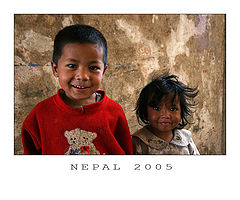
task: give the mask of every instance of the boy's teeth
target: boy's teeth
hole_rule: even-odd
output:
[[[75,87],[80,89],[84,89],[86,87],[84,87],[73,85]]]

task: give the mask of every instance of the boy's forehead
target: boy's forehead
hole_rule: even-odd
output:
[[[102,58],[104,51],[103,53],[103,48],[97,44],[89,43],[81,43],[73,42],[75,43],[70,42],[72,43],[66,43],[63,48],[62,51],[62,56],[71,56],[79,54],[79,52],[83,52],[87,53],[88,52],[93,56],[101,56]]]
[[[83,46],[95,48],[99,50],[103,50],[103,47],[99,44],[88,42],[66,42],[62,47],[63,50],[65,47],[70,47],[68,46],[74,47],[75,47],[75,48],[79,46]]]
[[[80,42],[76,41],[76,42],[69,41],[69,42],[64,43],[62,47],[63,50],[64,48],[65,47],[69,45],[77,45],[75,46],[80,45],[86,46],[86,45],[94,47],[100,50],[103,50],[103,46],[102,45],[98,43],[86,42]]]

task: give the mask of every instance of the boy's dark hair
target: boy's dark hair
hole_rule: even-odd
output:
[[[71,25],[66,27],[59,31],[55,38],[54,42],[54,46],[53,57],[52,59],[55,64],[57,64],[59,59],[60,58],[62,54],[62,50],[67,43],[90,43],[99,45],[103,50],[103,59],[105,68],[107,64],[107,60],[108,48],[106,40],[101,32],[96,29],[95,28],[88,25],[74,24],[76,25]]]
[[[174,94],[173,95],[172,103],[173,102],[177,95],[180,101],[181,113],[181,120],[177,127],[175,128],[180,129],[181,129],[185,127],[189,123],[188,117],[194,112],[190,109],[195,106],[195,103],[190,103],[188,100],[193,98],[197,96],[199,91],[195,88],[191,88],[179,81],[178,80],[176,75],[164,75],[157,78],[155,78],[143,88],[141,92],[137,101],[136,108],[136,113],[139,124],[141,125],[146,124],[144,125],[149,125],[149,123],[147,111],[147,106],[155,107],[159,106],[163,96],[170,94]]]

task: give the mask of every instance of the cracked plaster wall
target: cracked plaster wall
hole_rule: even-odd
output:
[[[53,77],[50,65],[54,38],[57,32],[65,26],[77,23],[87,24],[95,27],[101,31],[107,39],[109,47],[109,65],[100,89],[106,90],[108,96],[122,105],[124,110],[132,133],[140,127],[136,120],[134,109],[137,97],[142,87],[156,74],[168,71],[177,74],[181,80],[193,87],[198,86],[200,93],[197,99],[198,105],[193,117],[193,124],[187,127],[192,131],[195,142],[201,154],[225,154],[225,30],[225,15],[180,15],[15,15],[14,27],[15,37],[14,67],[15,108],[14,135],[15,141],[14,150],[15,154],[23,154],[20,132],[23,120],[36,104],[49,96],[54,95],[59,87],[58,81]]]

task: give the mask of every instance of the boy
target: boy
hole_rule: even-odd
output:
[[[120,105],[107,97],[105,91],[98,90],[107,67],[107,43],[103,35],[97,30],[90,26],[78,24],[66,27],[57,34],[54,41],[54,47],[53,58],[51,63],[54,76],[58,78],[61,87],[55,95],[37,104],[25,120],[22,127],[22,137],[24,154],[66,154],[70,155],[77,154],[132,154],[131,138],[126,118]]]

